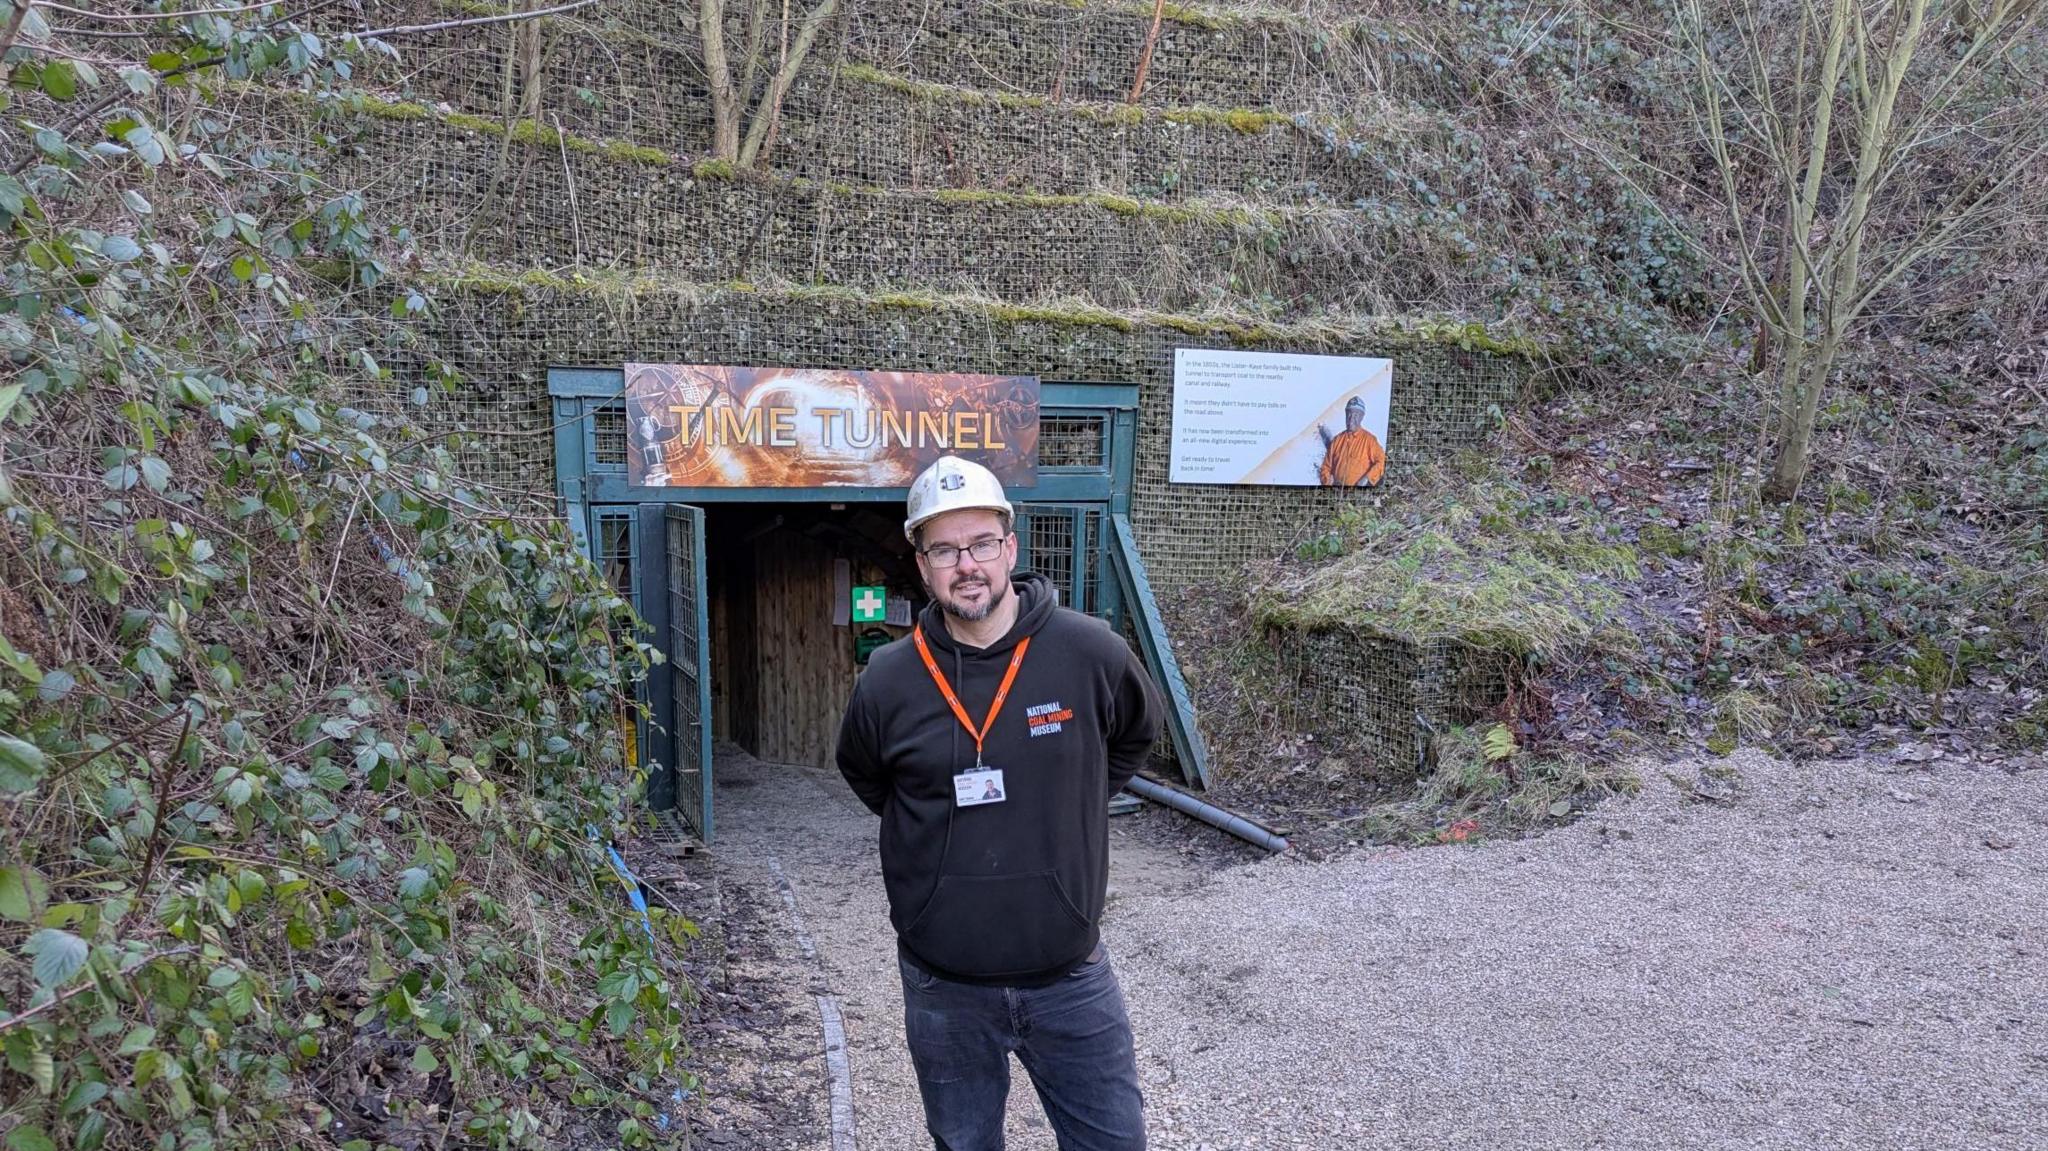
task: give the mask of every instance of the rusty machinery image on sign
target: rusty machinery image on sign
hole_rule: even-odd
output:
[[[991,469],[1006,486],[1035,487],[1040,391],[1037,377],[627,363],[625,373],[629,482],[635,486],[796,488],[846,486],[903,487],[939,455],[953,454],[978,461]]]

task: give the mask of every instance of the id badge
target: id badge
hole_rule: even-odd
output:
[[[963,807],[1002,802],[1006,799],[1002,770],[984,766],[957,774],[953,778],[956,796],[956,806]]]

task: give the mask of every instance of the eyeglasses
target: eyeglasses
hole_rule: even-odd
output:
[[[1002,552],[1007,536],[980,539],[964,549],[952,545],[940,544],[924,549],[921,553],[933,568],[948,568],[958,565],[963,550],[978,563],[988,563],[994,561]]]

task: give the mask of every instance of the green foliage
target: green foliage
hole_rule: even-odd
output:
[[[1375,518],[1348,508],[1333,531],[1315,537],[1301,549],[1301,557],[1319,565],[1262,589],[1254,599],[1255,618],[1263,625],[1312,630],[1345,629],[1409,640],[1450,637],[1485,649],[1552,658],[1568,650],[1636,651],[1642,638],[1622,621],[1622,599],[1605,580],[1634,577],[1638,570],[1634,551],[1597,524],[1554,527],[1540,507],[1515,503],[1506,493],[1481,484],[1457,493],[1440,508],[1417,508],[1402,518]]]
[[[1344,821],[1375,841],[1416,844],[1465,843],[1486,837],[1524,834],[1571,815],[1614,793],[1633,793],[1641,785],[1631,771],[1613,764],[1597,764],[1568,752],[1534,755],[1520,748],[1510,726],[1496,723],[1481,733],[1465,727],[1453,727],[1432,739],[1434,766],[1411,797],[1372,804],[1363,814]]]
[[[428,1124],[476,1147],[552,1147],[562,1104],[540,1084],[560,1081],[588,1104],[639,1113],[681,1074],[680,1006],[690,995],[593,870],[587,835],[619,828],[638,788],[612,736],[649,653],[629,640],[635,620],[552,517],[518,514],[463,486],[445,449],[390,403],[374,415],[342,397],[392,393],[393,363],[437,379],[410,347],[403,319],[433,306],[419,291],[392,291],[386,252],[410,242],[366,218],[362,196],[324,186],[304,161],[210,113],[211,75],[337,94],[351,69],[310,33],[249,14],[186,20],[134,76],[77,66],[51,88],[53,58],[20,48],[46,94],[97,109],[64,129],[29,121],[38,154],[0,182],[0,338],[18,371],[0,392],[0,822],[0,1040],[11,1147],[304,1147],[345,1129],[366,1147]],[[349,1110],[343,1083],[368,1071],[411,1076],[388,1084],[389,1129]],[[546,928],[566,916],[582,939],[571,951]],[[690,925],[655,913],[673,943]]]

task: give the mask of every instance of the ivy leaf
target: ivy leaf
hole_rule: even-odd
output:
[[[71,1115],[84,1110],[106,1097],[110,1089],[106,1083],[93,1081],[86,1081],[78,1084],[67,1096],[62,1106],[62,1114]]]
[[[0,867],[0,918],[21,922],[31,921],[40,915],[47,901],[48,883],[35,868],[24,864]]]
[[[614,1001],[608,1007],[605,1014],[608,1028],[614,1037],[624,1036],[631,1024],[635,1013],[633,1003],[626,1001]]]
[[[44,674],[42,681],[38,686],[38,697],[41,702],[48,703],[59,701],[76,687],[76,679],[68,672],[61,669],[52,669]]]
[[[411,1065],[414,1070],[424,1074],[431,1074],[440,1068],[440,1063],[430,1048],[423,1044],[416,1048],[411,1060]]]
[[[75,934],[55,929],[44,929],[34,933],[23,946],[23,951],[33,958],[33,972],[38,985],[47,990],[56,990],[83,969],[88,955],[87,943]]]
[[[255,992],[253,983],[247,979],[236,982],[225,990],[224,999],[231,1013],[237,1018],[245,1017],[253,1012],[255,1005]]]
[[[131,237],[124,235],[109,235],[101,242],[101,250],[104,255],[119,263],[131,262],[142,254],[141,246]]]
[[[168,1080],[180,1077],[183,1071],[173,1058],[160,1049],[150,1048],[137,1053],[134,1070],[134,1085],[139,1089],[160,1078]]]
[[[122,134],[122,140],[130,147],[151,167],[159,166],[166,160],[166,153],[161,141],[155,132],[148,125],[138,125],[130,128]]]
[[[77,75],[70,61],[55,58],[44,63],[41,70],[41,86],[43,91],[55,100],[68,101],[76,97]]]
[[[21,793],[33,787],[46,771],[46,759],[41,749],[12,735],[0,734],[0,792]]]
[[[156,1030],[152,1027],[144,1025],[132,1029],[119,1046],[117,1054],[121,1056],[133,1056],[149,1048],[156,1036]]]
[[[21,1126],[9,1133],[6,1146],[12,1151],[57,1151],[57,1146],[40,1126]]]
[[[32,201],[24,187],[12,175],[0,174],[0,215],[7,217],[18,217],[24,215],[26,209]]]
[[[132,658],[136,670],[148,678],[159,691],[168,690],[171,675],[170,668],[154,648],[144,647],[136,650]]]

